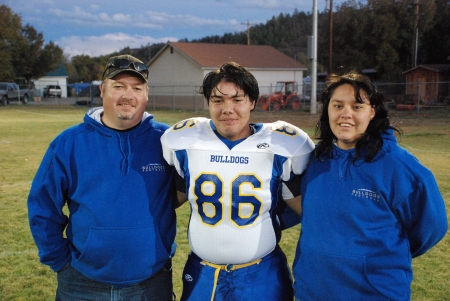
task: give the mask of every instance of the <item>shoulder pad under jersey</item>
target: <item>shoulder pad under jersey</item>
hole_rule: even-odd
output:
[[[186,119],[176,123],[167,130],[164,135],[167,143],[173,149],[185,149],[194,144],[203,136],[213,134],[209,122],[211,121],[207,118],[203,117],[196,117],[187,119]]]
[[[305,132],[296,126],[284,121],[278,121],[266,124],[270,129],[270,148],[276,153],[284,156],[289,157],[306,154],[309,154],[314,148],[314,143]]]

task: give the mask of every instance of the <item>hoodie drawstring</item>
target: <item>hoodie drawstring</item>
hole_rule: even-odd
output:
[[[341,164],[339,170],[339,178],[340,180],[344,180],[346,176],[349,176],[351,180],[351,166],[353,163],[353,156],[351,152],[347,154],[346,153],[346,158],[344,158],[341,162]]]
[[[117,134],[119,142],[119,148],[122,155],[122,159],[120,165],[120,170],[126,175],[128,175],[130,170],[131,150],[131,146],[130,137],[131,136],[127,135],[125,141],[126,148],[124,148],[122,137],[118,132]]]

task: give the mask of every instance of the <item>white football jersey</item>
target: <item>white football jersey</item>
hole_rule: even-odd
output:
[[[193,118],[179,122],[166,131],[161,138],[164,156],[168,163],[175,166],[178,172],[186,180],[186,191],[191,207],[191,216],[189,224],[188,237],[192,251],[203,259],[216,264],[239,264],[246,263],[265,256],[273,250],[277,243],[272,218],[272,211],[276,204],[282,181],[288,181],[293,173],[300,174],[304,171],[310,154],[314,148],[314,144],[305,132],[288,123],[280,121],[273,123],[262,124],[258,131],[230,149],[216,134],[209,118]]]

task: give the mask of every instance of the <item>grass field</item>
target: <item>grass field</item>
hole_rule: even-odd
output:
[[[28,227],[26,200],[33,177],[50,142],[55,136],[66,128],[81,122],[87,108],[68,105],[40,106],[28,105],[0,107],[0,275],[0,300],[16,300],[31,301],[54,300],[56,281],[55,274],[46,266],[40,264],[35,246]],[[448,216],[450,211],[450,109],[429,109],[418,112],[391,112],[391,121],[403,129],[404,134],[399,140],[400,144],[414,154],[425,165],[433,171],[446,202]],[[413,261],[414,279],[412,286],[412,300],[450,300],[450,239],[448,235],[432,250]],[[177,242],[179,246],[174,262],[174,283],[177,296],[181,296],[181,272],[189,250],[186,235],[189,207],[185,205],[178,209],[178,229]],[[312,116],[306,112],[262,112],[254,111],[252,115],[252,122],[268,122],[282,119],[299,126],[312,136],[318,116]],[[207,112],[171,111],[155,111],[156,120],[171,124],[191,116],[208,116]],[[281,244],[291,263],[292,262],[299,233],[299,227],[284,232]]]

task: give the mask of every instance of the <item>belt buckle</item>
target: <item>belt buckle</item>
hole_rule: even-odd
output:
[[[228,264],[224,266],[224,270],[227,272],[231,272],[233,269],[233,265],[229,264]]]

